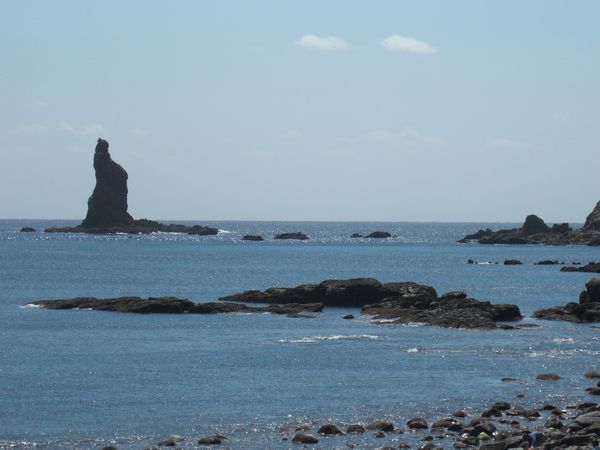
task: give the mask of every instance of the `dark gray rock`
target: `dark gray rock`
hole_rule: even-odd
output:
[[[34,305],[48,309],[85,309],[105,311],[136,313],[184,313],[207,314],[230,313],[261,313],[283,314],[293,317],[303,312],[320,312],[323,308],[323,304],[300,304],[270,305],[263,307],[250,307],[242,304],[217,302],[195,303],[189,300],[172,297],[152,297],[148,298],[132,297],[124,297],[104,299],[99,299],[92,297],[77,297],[79,298],[52,300],[45,300],[28,303],[28,305]]]
[[[392,237],[392,234],[388,232],[384,231],[374,231],[376,232],[372,232],[366,236],[364,237],[369,238],[378,238],[376,239],[388,238]]]
[[[318,434],[329,435],[334,435],[343,434],[342,432],[336,425],[332,424],[323,424],[317,431]]]
[[[503,262],[504,265],[521,265],[523,264],[520,260],[514,259],[508,259]]]
[[[299,232],[289,232],[287,233],[280,233],[274,236],[274,239],[279,240],[308,240],[309,238],[306,234]]]
[[[292,441],[293,443],[302,444],[316,444],[319,442],[317,438],[311,435],[303,433],[298,433],[293,437]]]
[[[587,264],[582,266],[565,266],[560,269],[561,272],[577,272],[596,273],[600,273],[600,262],[591,262]]]
[[[362,434],[366,431],[365,427],[359,424],[352,424],[347,426],[346,433],[349,434]]]
[[[593,210],[587,217],[582,230],[588,231],[592,230],[599,231],[600,229],[600,200]]]
[[[215,435],[200,438],[197,443],[199,445],[220,445],[225,438],[224,436],[217,434]]]
[[[259,235],[244,235],[242,238],[243,241],[264,241],[263,237]]]
[[[34,228],[30,227],[22,227],[20,230],[20,232],[24,232],[26,233],[33,232],[37,231]]]
[[[394,426],[392,422],[387,421],[383,420],[379,420],[366,425],[366,430],[378,430],[386,432],[390,432],[394,430]]]

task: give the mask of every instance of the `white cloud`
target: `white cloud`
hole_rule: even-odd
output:
[[[282,139],[296,140],[301,139],[305,136],[304,135],[301,131],[296,129],[292,129],[285,132],[281,134]]]
[[[379,44],[388,51],[397,52],[419,54],[432,54],[437,53],[438,50],[430,45],[424,42],[411,37],[396,35],[392,35],[383,39]]]
[[[65,121],[61,121],[58,125],[60,129],[75,136],[89,137],[87,136],[96,137],[100,137],[108,135],[108,129],[102,125],[97,123],[88,124],[78,128],[69,123]]]
[[[373,142],[396,146],[419,145],[435,145],[443,143],[441,139],[421,133],[414,129],[405,126],[401,131],[396,131],[378,130],[369,132],[362,136],[363,139]]]
[[[343,50],[349,48],[348,43],[342,38],[334,36],[324,36],[320,37],[312,34],[306,34],[296,41],[295,42],[296,45],[308,49],[320,51],[334,51]]]
[[[488,142],[487,146],[492,148],[506,150],[527,150],[532,148],[531,144],[526,143],[504,138],[498,138]]]
[[[144,129],[140,128],[133,128],[129,130],[131,135],[134,137],[138,138],[145,137],[148,135],[148,131]]]
[[[32,124],[21,126],[21,131],[28,134],[38,134],[43,133],[47,131],[47,127],[43,125],[35,123]]]

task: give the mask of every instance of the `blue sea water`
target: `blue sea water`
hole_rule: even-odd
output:
[[[181,448],[195,448],[198,437],[222,433],[228,448],[291,448],[292,434],[281,428],[302,423],[313,424],[312,433],[323,422],[343,424],[386,418],[401,428],[410,417],[421,415],[432,421],[461,408],[472,414],[501,399],[534,408],[545,401],[561,404],[586,398],[584,372],[600,368],[600,330],[594,326],[524,319],[538,328],[506,331],[481,331],[373,324],[356,309],[327,309],[316,319],[296,319],[272,315],[141,315],[88,311],[52,311],[21,307],[25,302],[50,298],[172,295],[200,302],[248,289],[287,286],[333,278],[374,277],[383,282],[412,281],[432,285],[440,293],[463,289],[476,299],[518,304],[525,317],[537,309],[576,300],[591,274],[561,273],[558,266],[539,266],[532,263],[545,259],[573,262],[600,260],[599,248],[580,246],[489,246],[455,243],[463,235],[484,227],[507,227],[511,224],[275,222],[203,222],[221,229],[220,235],[203,237],[172,234],[98,236],[73,234],[19,233],[21,226],[44,227],[76,223],[68,221],[0,220],[0,448],[100,448],[111,443],[121,449],[142,449],[172,435],[186,438]],[[390,433],[386,438],[358,437],[320,438],[319,448],[340,448],[349,442],[362,449],[419,440],[418,435]],[[273,234],[286,231],[303,231],[312,238],[308,241],[274,241]],[[397,236],[390,239],[350,239],[351,232],[366,233],[386,229]],[[538,382],[534,377],[540,372],[556,372],[564,378],[556,382]],[[262,234],[266,242],[242,242],[243,234]],[[503,266],[503,259],[522,259],[523,266]],[[347,312],[356,315],[356,320],[341,320]],[[492,264],[467,264],[468,258]],[[503,383],[505,375],[517,380]]]

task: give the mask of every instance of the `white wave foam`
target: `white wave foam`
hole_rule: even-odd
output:
[[[26,304],[24,305],[20,305],[19,308],[22,309],[43,309],[43,306],[38,304]]]
[[[346,340],[375,340],[379,339],[379,336],[363,334],[359,335],[343,335],[321,336],[315,336],[307,337],[296,339],[281,339],[277,342],[284,343],[314,343],[327,341]]]
[[[416,347],[412,348],[410,348],[405,351],[408,353],[415,353],[424,352],[425,350],[424,348]]]
[[[552,342],[558,344],[574,344],[575,342],[576,341],[572,338],[556,338],[552,339]]]

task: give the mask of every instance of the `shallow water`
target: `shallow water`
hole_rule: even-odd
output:
[[[586,397],[583,373],[599,366],[600,332],[591,326],[524,319],[540,328],[506,331],[476,331],[373,324],[353,309],[328,309],[316,319],[295,319],[272,315],[138,315],[85,311],[51,311],[19,307],[31,300],[79,296],[170,295],[204,302],[242,290],[294,285],[326,279],[371,276],[385,282],[410,280],[434,286],[439,293],[460,289],[479,299],[519,304],[523,314],[576,299],[591,274],[559,273],[559,267],[532,265],[542,259],[586,262],[600,259],[599,249],[590,247],[490,246],[455,244],[457,238],[483,227],[510,227],[506,224],[480,224],[224,222],[206,223],[224,230],[219,236],[205,237],[168,234],[141,236],[97,236],[17,232],[23,226],[43,227],[70,223],[66,221],[0,221],[0,405],[0,448],[97,448],[112,442],[120,448],[143,448],[173,434],[183,436],[191,449],[198,437],[218,432],[227,436],[230,448],[289,448],[279,427],[288,424],[334,421],[340,423],[387,418],[401,426],[415,414],[437,419],[460,407],[474,413],[498,400],[514,400],[517,393],[527,394],[519,403],[534,406],[549,399],[559,403]],[[417,437],[392,434],[382,440],[365,437],[320,439],[319,448],[334,448],[350,441],[366,449]],[[365,232],[387,230],[398,236],[387,240],[349,239],[351,232]],[[273,241],[273,234],[285,231],[303,231],[312,238],[307,242]],[[564,378],[553,383],[535,381],[536,373],[557,372]],[[263,234],[265,242],[241,242],[242,234]],[[524,266],[502,266],[503,259],[522,259]],[[358,319],[344,321],[339,316],[352,312]],[[467,265],[468,258],[493,264]],[[513,376],[517,381],[500,382],[502,376]]]

